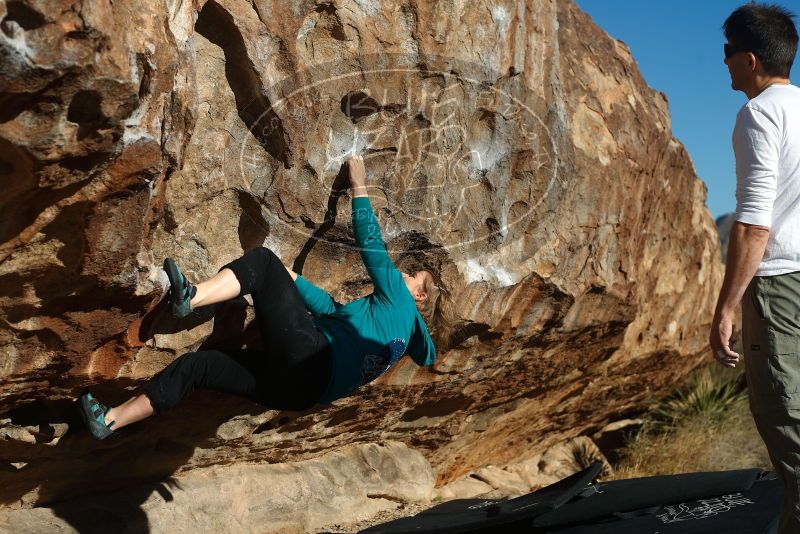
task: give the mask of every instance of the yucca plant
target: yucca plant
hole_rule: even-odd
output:
[[[672,427],[677,421],[694,416],[718,416],[734,403],[746,398],[744,375],[740,374],[732,378],[715,379],[708,368],[704,368],[690,381],[688,386],[673,393],[663,399],[653,412],[653,423],[657,426],[663,426]]]

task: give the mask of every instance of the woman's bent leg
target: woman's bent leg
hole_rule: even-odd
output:
[[[241,294],[252,294],[258,327],[265,344],[269,349],[270,355],[280,359],[272,364],[276,366],[284,365],[288,370],[298,367],[305,360],[319,350],[321,344],[327,344],[324,335],[319,332],[294,282],[281,261],[270,249],[259,247],[248,252],[240,258],[224,266],[231,269],[241,284]]]
[[[308,359],[298,368],[288,369],[283,365],[275,365],[278,359],[258,351],[244,350],[225,353],[215,349],[184,354],[175,360],[143,386],[144,394],[139,395],[116,407],[110,409],[106,416],[106,423],[116,421],[112,428],[115,430],[148,417],[154,413],[169,410],[196,389],[209,389],[238,395],[273,409],[305,410],[313,406],[323,393],[330,376],[328,353],[319,353]]]
[[[240,285],[235,275],[230,269],[225,268],[212,278],[195,286],[197,290],[195,295],[191,301],[192,308],[214,304],[232,299],[238,296],[241,291]]]
[[[307,410],[312,407],[321,399],[329,384],[332,372],[330,353],[326,348],[309,356],[299,365],[295,367],[278,366],[265,372],[265,380],[258,393],[258,403],[273,409],[299,411]]]
[[[144,390],[156,412],[163,412],[173,407],[196,389],[209,389],[238,395],[256,401],[260,373],[257,368],[244,362],[256,363],[264,359],[263,355],[254,351],[234,351],[229,354],[218,350],[205,350],[185,354],[176,359],[144,385]]]
[[[281,260],[270,249],[263,247],[257,247],[246,252],[239,258],[225,265],[221,270],[228,269],[232,271],[240,285],[240,295],[252,294],[258,292],[263,288],[269,288],[275,280],[277,274],[281,272],[293,283]]]
[[[154,409],[148,396],[144,394],[133,397],[124,403],[116,407],[110,409],[105,415],[105,423],[108,424],[114,422],[113,429],[116,430],[127,425],[144,419],[150,416],[154,413]]]
[[[271,406],[287,403],[286,409],[306,409],[320,399],[329,384],[332,371],[330,346],[324,334],[318,330],[293,280],[280,260],[271,250],[261,247],[250,251],[240,258],[226,265],[240,282],[242,294],[251,294],[256,312],[256,320],[265,345],[269,348],[264,364],[269,370],[262,376],[269,377],[268,386],[261,393],[262,403]]]

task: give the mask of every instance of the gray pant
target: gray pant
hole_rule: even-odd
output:
[[[783,534],[800,533],[800,272],[775,276],[754,278],[746,290],[742,303],[742,319],[743,341],[750,406],[758,430],[767,447],[773,465],[782,482],[784,493],[779,532]]]

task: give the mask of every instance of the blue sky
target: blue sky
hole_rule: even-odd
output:
[[[725,40],[721,30],[722,23],[734,9],[746,2],[742,0],[674,0],[665,1],[633,0],[576,0],[577,4],[601,27],[614,38],[624,41],[630,48],[647,83],[668,96],[673,135],[685,145],[691,157],[698,175],[708,187],[707,207],[715,218],[735,209],[735,172],[731,135],[737,112],[746,101],[744,93],[732,91],[727,69],[723,62],[723,44]],[[800,0],[777,1],[798,15],[800,11]],[[797,60],[792,71],[794,83],[798,75]]]

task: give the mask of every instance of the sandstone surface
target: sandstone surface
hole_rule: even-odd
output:
[[[125,506],[147,508],[164,480],[192,481],[210,469],[233,484],[243,469],[329,459],[337,450],[397,442],[425,456],[439,488],[490,465],[501,466],[639,413],[647,400],[682,377],[705,357],[706,335],[722,273],[716,229],[705,205],[705,191],[683,146],[672,137],[666,98],[646,85],[627,46],[611,38],[572,2],[557,0],[475,2],[202,0],[144,3],[131,0],[1,0],[0,5],[0,281],[0,466],[4,471],[0,500],[8,514],[43,513],[91,494],[128,495]],[[268,246],[297,271],[344,302],[370,292],[369,281],[354,249],[342,161],[353,152],[365,152],[372,201],[391,254],[400,268],[437,267],[454,295],[464,324],[433,368],[421,369],[405,359],[379,380],[332,404],[300,413],[268,409],[221,393],[197,392],[178,409],[120,432],[119,438],[95,443],[82,430],[71,400],[88,385],[106,402],[118,403],[179,354],[202,347],[234,347],[258,344],[249,303],[241,298],[179,323],[165,314],[163,257],[173,256],[196,282],[251,247]],[[368,509],[353,504],[353,517]]]
[[[348,446],[315,459],[289,464],[238,463],[234,465],[202,467],[178,479],[172,478],[146,488],[136,486],[102,494],[88,499],[29,510],[20,509],[0,515],[0,531],[17,533],[50,532],[101,532],[103,525],[118,525],[120,532],[173,532],[177,533],[214,532],[312,532],[337,523],[357,521],[398,507],[398,503],[428,502],[433,488],[434,476],[430,466],[421,454],[398,443],[389,442],[383,446],[372,444]],[[133,492],[144,498],[140,503],[130,498]]]

